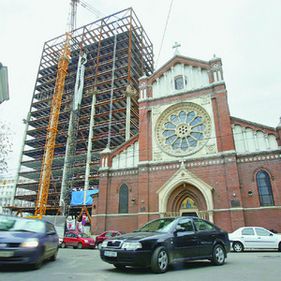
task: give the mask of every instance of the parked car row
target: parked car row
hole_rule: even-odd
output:
[[[101,243],[107,239],[120,235],[121,235],[121,232],[113,230],[108,230],[110,231],[106,231],[95,237],[95,239],[90,237],[90,236],[85,233],[83,233],[75,231],[71,231],[67,232],[62,240],[61,245],[60,243],[61,248],[72,247],[76,249],[93,248],[93,249],[97,247],[100,248]]]
[[[213,265],[223,265],[231,248],[235,252],[240,252],[251,249],[272,249],[281,251],[281,235],[272,232],[262,227],[242,227],[229,234],[210,222],[196,217],[174,217],[157,219],[149,222],[142,227],[131,233],[123,234],[118,231],[112,230],[106,231],[93,238],[84,233],[73,231],[67,232],[61,241],[52,223],[41,220],[22,218],[11,216],[0,215],[0,266],[11,264],[23,264],[30,265],[35,269],[40,268],[45,260],[56,261],[59,245],[63,248],[70,246],[77,249],[92,248],[100,248],[100,258],[106,262],[112,264],[118,269],[124,269],[128,266],[135,266],[150,267],[154,273],[162,273],[166,272],[170,264],[191,260],[209,259]]]

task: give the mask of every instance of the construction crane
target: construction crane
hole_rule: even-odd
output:
[[[84,7],[96,15],[101,16],[100,12],[92,7],[84,1],[80,0],[70,0],[71,10],[69,25],[69,32],[66,33],[66,38],[62,52],[58,64],[58,68],[52,102],[50,108],[50,116],[48,125],[43,157],[41,167],[40,178],[35,206],[35,217],[40,218],[46,214],[47,205],[51,174],[54,157],[55,145],[58,128],[60,110],[62,101],[62,97],[64,90],[65,81],[71,56],[71,51],[70,42],[73,31],[76,27],[77,4],[80,3]],[[73,115],[71,119],[73,120],[71,127],[75,126],[77,122],[77,107],[74,106]],[[81,65],[85,64],[85,54],[81,53],[81,56],[84,60]],[[73,154],[73,144],[68,154]],[[80,102],[81,100],[82,90],[80,88]],[[72,139],[75,139],[75,129],[74,131]]]
[[[40,178],[38,189],[37,197],[35,205],[35,216],[39,218],[46,214],[47,203],[50,183],[52,167],[54,156],[55,145],[58,128],[59,117],[62,100],[62,96],[64,91],[65,80],[67,75],[71,52],[70,45],[70,41],[72,33],[75,27],[76,22],[76,18],[77,4],[79,0],[71,0],[71,11],[70,28],[70,32],[66,33],[66,38],[62,52],[58,64],[58,68],[53,96],[50,109],[50,116],[48,125],[45,145],[43,158],[42,160]]]

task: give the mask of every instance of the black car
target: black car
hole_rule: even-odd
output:
[[[215,265],[223,265],[230,249],[230,243],[227,233],[208,221],[195,217],[186,217],[168,218],[163,218],[154,220],[149,222],[139,229],[131,233],[125,234],[103,242],[100,251],[100,256],[104,261],[114,265],[117,269],[123,269],[127,266],[132,266],[151,267],[152,271],[156,273],[162,273],[166,272],[169,264],[190,260],[209,259]]]

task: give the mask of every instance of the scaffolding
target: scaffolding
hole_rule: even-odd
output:
[[[149,76],[153,71],[153,46],[132,8],[129,8],[103,18],[74,30],[70,39],[71,59],[69,63],[60,110],[58,128],[54,152],[46,213],[47,215],[58,214],[60,206],[63,179],[66,186],[64,197],[68,205],[71,190],[83,190],[85,186],[89,188],[99,188],[99,180],[98,175],[100,152],[107,147],[114,149],[138,133],[138,79],[143,75]],[[37,194],[43,157],[52,99],[54,92],[59,60],[65,43],[65,36],[63,35],[46,42],[44,45],[30,108],[28,113],[26,133],[22,151],[16,188],[30,190],[31,195],[15,195],[16,201],[21,200],[35,202]],[[75,84],[82,49],[87,56],[84,72],[82,97],[78,109],[73,110]],[[14,205],[9,208],[14,211],[34,213],[34,207],[21,207]],[[70,153],[67,153],[68,136],[72,138]],[[28,183],[20,184],[22,178],[30,179]],[[134,89],[133,94],[126,94],[127,88]]]

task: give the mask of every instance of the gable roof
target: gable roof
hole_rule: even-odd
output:
[[[199,67],[208,70],[210,67],[209,62],[184,56],[180,55],[176,55],[173,57],[151,75],[149,79],[154,80],[160,77],[172,67],[176,65],[177,64],[183,64],[190,65],[195,67]]]

